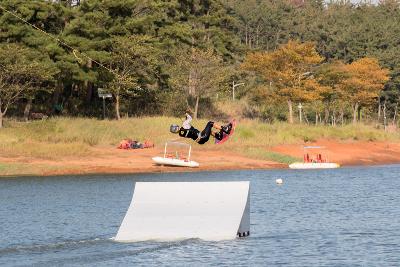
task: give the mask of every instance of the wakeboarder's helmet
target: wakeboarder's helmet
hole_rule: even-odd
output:
[[[173,133],[178,133],[180,128],[178,125],[174,124],[173,123],[170,127],[170,132]]]

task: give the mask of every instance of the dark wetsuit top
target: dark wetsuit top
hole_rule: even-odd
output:
[[[199,137],[200,131],[195,128],[192,125],[190,129],[184,129],[182,126],[179,131],[179,136],[194,139],[192,140],[197,140]]]
[[[184,129],[182,126],[179,131],[179,136],[183,137],[190,138],[196,141],[200,144],[202,144],[206,143],[209,139],[214,122],[210,121],[209,121],[203,131],[201,132],[192,126],[190,129]]]

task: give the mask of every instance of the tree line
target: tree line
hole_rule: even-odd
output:
[[[301,43],[297,41],[290,41],[272,52],[255,52],[247,55],[241,68],[252,71],[263,77],[265,83],[258,88],[258,95],[256,94],[258,100],[264,98],[266,102],[278,104],[285,100],[288,105],[288,122],[293,124],[293,103],[299,103],[300,121],[303,116],[302,103],[307,103],[308,111],[315,113],[315,125],[322,122],[321,113],[324,113],[324,123],[330,122],[335,125],[338,120],[343,126],[345,113],[350,109],[353,115],[353,124],[360,120],[360,113],[363,108],[373,107],[389,78],[389,71],[381,67],[377,59],[365,57],[347,64],[340,60],[323,63],[323,59],[318,53],[313,42]],[[304,114],[305,119],[308,123],[308,118]]]
[[[100,116],[102,107],[101,99],[96,95],[101,88],[113,94],[112,100],[107,100],[108,115],[112,117],[150,115],[178,115],[189,106],[194,110],[195,116],[211,116],[217,101],[231,98],[233,81],[246,84],[236,94],[246,104],[243,114],[269,121],[286,120],[293,123],[297,117],[308,123],[334,124],[358,121],[362,118],[382,120],[389,117],[396,123],[400,81],[400,62],[396,56],[400,40],[400,3],[394,0],[381,1],[379,5],[363,4],[354,5],[348,1],[333,1],[326,3],[321,0],[300,1],[286,0],[88,0],[81,1],[1,0],[0,5],[0,126],[4,115],[20,116],[27,119],[32,111],[55,115],[82,116]],[[300,113],[294,112],[298,105]]]

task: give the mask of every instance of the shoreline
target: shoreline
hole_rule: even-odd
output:
[[[161,154],[161,150],[155,149],[145,149],[141,150],[119,150],[111,156],[103,157],[99,158],[89,157],[79,159],[71,158],[66,158],[58,161],[54,160],[23,158],[9,158],[0,156],[0,164],[4,164],[9,166],[9,174],[0,168],[0,177],[37,176],[45,177],[50,176],[85,175],[91,175],[102,174],[106,175],[119,174],[123,175],[136,174],[165,173],[191,172],[214,171],[240,170],[257,169],[282,169],[287,168],[286,164],[269,161],[248,158],[244,156],[230,155],[222,157],[218,154],[222,152],[212,151],[198,151],[193,154],[192,158],[200,163],[200,167],[194,168],[166,166],[155,165],[152,160],[153,156]],[[243,164],[238,167],[238,163]]]
[[[171,167],[155,165],[151,158],[162,154],[163,148],[158,148],[127,150],[122,150],[111,147],[93,147],[95,156],[79,157],[67,157],[55,159],[41,159],[26,157],[6,157],[0,154],[0,177],[39,176],[39,177],[77,175],[116,174],[126,175],[133,174],[162,173],[211,171],[283,169],[289,168],[287,164],[266,160],[256,159],[244,156],[231,151],[199,150],[193,152],[192,159],[200,163],[200,168]],[[359,141],[343,142],[328,140],[322,140],[312,143],[302,144],[282,145],[271,148],[265,148],[266,151],[270,151],[302,159],[303,145],[317,145],[326,147],[330,161],[338,163],[342,166],[368,166],[396,164],[400,163],[400,143],[380,142],[363,142]]]

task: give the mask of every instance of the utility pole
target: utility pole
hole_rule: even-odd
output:
[[[303,107],[301,103],[300,102],[298,106],[299,112],[299,118],[301,124],[302,122],[302,109]]]
[[[241,83],[235,84],[235,81],[233,81],[232,84],[232,98],[234,102],[235,98],[235,89],[237,86],[244,85],[244,83]]]

